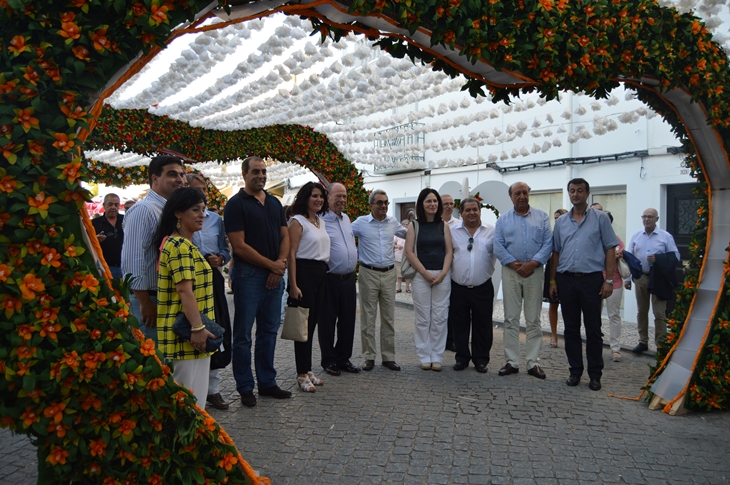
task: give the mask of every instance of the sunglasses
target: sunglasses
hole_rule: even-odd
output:
[[[472,237],[470,237],[468,241],[468,243],[467,250],[470,251],[473,249],[474,238]]]

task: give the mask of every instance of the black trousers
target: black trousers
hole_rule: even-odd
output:
[[[213,269],[213,284],[214,302],[215,320],[224,330],[223,351],[218,351],[211,356],[210,365],[211,370],[223,368],[230,364],[231,360],[231,352],[232,332],[228,304],[227,305],[225,278],[218,269]]]
[[[582,341],[580,333],[582,313],[586,336],[586,347],[587,369],[590,378],[601,379],[604,364],[602,355],[603,345],[601,323],[602,299],[600,293],[604,279],[601,271],[584,275],[579,277],[569,273],[557,273],[556,281],[563,319],[565,328],[564,332],[565,350],[569,365],[570,375],[581,376],[584,369],[582,354]]]
[[[324,369],[332,364],[341,365],[346,364],[352,356],[356,317],[356,280],[354,272],[347,275],[337,275],[328,273],[326,277],[324,301],[320,312],[318,333],[322,359],[321,364]]]
[[[308,338],[306,342],[294,342],[295,358],[297,374],[305,374],[312,370],[312,341],[322,305],[325,291],[325,279],[328,265],[323,261],[296,259],[296,283],[302,294],[302,298],[297,302],[300,307],[309,308],[308,327]]]
[[[488,364],[490,359],[490,353],[493,342],[493,309],[494,289],[491,278],[482,285],[471,288],[457,284],[452,279],[449,313],[453,325],[454,341],[456,348],[456,361],[468,364],[470,360],[477,364]],[[469,343],[470,331],[472,344],[470,352]]]

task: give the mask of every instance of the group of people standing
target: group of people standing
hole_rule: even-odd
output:
[[[498,258],[503,266],[505,314],[505,364],[498,372],[502,376],[519,372],[519,320],[523,307],[527,324],[526,362],[529,375],[542,379],[546,377],[538,362],[541,335],[540,316],[544,278],[550,295],[561,303],[565,327],[565,346],[570,368],[569,385],[578,385],[583,369],[580,329],[582,313],[587,337],[586,349],[591,389],[599,390],[602,366],[600,322],[601,300],[610,297],[616,284],[607,275],[614,275],[618,242],[607,215],[586,205],[590,187],[584,179],[570,180],[568,187],[573,209],[558,219],[553,233],[546,213],[529,205],[529,186],[519,181],[508,188],[514,207],[493,225],[481,222],[481,202],[468,196],[460,202],[461,221],[452,217],[453,199],[429,188],[420,192],[416,206],[416,218],[406,227],[388,213],[388,195],[378,188],[369,194],[370,213],[352,222],[344,212],[348,194],[343,184],[306,183],[297,193],[288,222],[280,201],[264,190],[267,179],[266,163],[259,157],[248,157],[241,163],[245,187],[228,201],[222,218],[206,209],[205,180],[186,173],[180,158],[159,155],[149,165],[150,194],[128,211],[124,220],[125,238],[121,253],[121,273],[132,275],[130,305],[146,337],[156,341],[166,360],[174,362],[174,377],[219,410],[229,407],[220,395],[218,370],[232,360],[237,391],[244,406],[256,406],[257,395],[286,400],[292,393],[278,387],[274,358],[284,289],[288,282],[289,304],[309,308],[308,341],[294,343],[298,388],[311,393],[325,382],[313,373],[312,340],[317,329],[323,370],[331,376],[373,370],[377,356],[376,319],[380,312],[380,356],[383,367],[397,372],[394,319],[396,282],[394,237],[402,238],[403,256],[416,271],[411,283],[415,312],[415,346],[422,370],[441,371],[450,333],[456,353],[454,370],[464,370],[472,362],[479,373],[487,372],[493,337],[492,312],[495,291],[491,279]],[[223,345],[212,360],[205,344],[210,335],[203,322],[205,316],[227,328]],[[351,363],[355,326],[357,289],[359,285],[363,366]],[[230,276],[235,312],[231,326],[220,267],[232,259]],[[191,340],[183,341],[171,331],[174,320],[183,312],[191,325]],[[543,267],[550,259],[550,271],[543,276]]]

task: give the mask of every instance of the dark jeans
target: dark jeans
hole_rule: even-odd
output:
[[[602,299],[600,293],[604,278],[602,272],[594,272],[580,277],[567,273],[556,273],[556,283],[565,327],[564,332],[565,350],[569,365],[570,375],[581,376],[584,369],[582,354],[582,341],[580,333],[582,314],[586,335],[586,347],[587,369],[590,378],[600,379],[602,375],[603,363],[603,347],[601,323]]]
[[[308,327],[308,338],[306,342],[294,341],[294,349],[297,374],[306,374],[312,370],[312,350],[314,333],[319,317],[319,313],[323,302],[327,264],[323,261],[296,259],[296,275],[297,287],[302,291],[302,296],[298,303],[300,307],[309,308]]]
[[[326,278],[324,302],[320,312],[318,333],[321,352],[321,364],[324,369],[332,364],[343,365],[347,363],[352,356],[356,317],[356,279],[354,273],[347,275],[337,275],[328,273]]]
[[[457,284],[452,279],[449,311],[451,320],[453,325],[454,341],[456,348],[456,361],[468,365],[470,360],[477,364],[488,364],[490,359],[490,353],[493,342],[493,309],[494,289],[491,278],[482,285],[471,288]],[[472,344],[470,353],[469,344],[470,331]]]
[[[251,364],[252,331],[255,319],[256,323],[255,366],[259,390],[276,386],[276,371],[274,367],[274,357],[277,335],[281,319],[281,299],[284,285],[283,277],[276,288],[267,289],[265,284],[270,272],[263,268],[244,263],[234,263],[231,273],[231,278],[234,295],[233,350],[232,354],[233,370],[238,392],[243,393],[254,389],[254,381]]]

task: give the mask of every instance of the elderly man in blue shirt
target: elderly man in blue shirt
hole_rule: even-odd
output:
[[[347,200],[347,191],[342,183],[332,183],[329,188],[328,195],[329,211],[322,216],[331,244],[324,304],[321,311],[318,331],[322,360],[321,365],[329,375],[338,376],[341,372],[358,373],[362,369],[351,363],[356,317],[356,280],[354,272],[357,264],[357,249],[350,219],[344,212]]]
[[[519,372],[519,340],[520,316],[524,305],[526,328],[525,358],[528,374],[543,380],[547,377],[538,364],[542,332],[540,317],[542,304],[543,268],[552,252],[552,233],[548,214],[540,209],[532,208],[529,203],[530,186],[522,182],[516,182],[509,187],[508,193],[513,203],[513,208],[496,221],[494,251],[504,269],[502,276],[504,310],[505,314],[504,341],[506,364],[498,371],[501,377]]]
[[[395,361],[395,289],[397,277],[395,269],[395,259],[393,243],[393,236],[406,238],[406,229],[394,217],[388,216],[389,201],[386,192],[377,188],[369,196],[371,214],[359,217],[352,224],[352,231],[359,239],[359,258],[360,264],[359,281],[361,317],[360,323],[361,327],[362,352],[365,360],[362,370],[369,371],[373,369],[376,354],[375,331],[375,321],[379,304],[381,325],[380,330],[380,341],[382,364],[390,370],[399,371],[400,367]]]
[[[614,248],[619,245],[608,215],[601,211],[588,207],[587,201],[590,191],[589,183],[580,177],[569,181],[567,188],[573,208],[556,221],[553,237],[553,249],[550,283],[550,294],[559,298],[565,327],[564,333],[565,349],[571,374],[565,383],[569,386],[577,386],[583,373],[582,342],[580,332],[582,312],[586,335],[586,355],[590,390],[600,391],[603,365],[602,353],[603,349],[601,326],[602,300],[612,295],[614,283],[612,279],[604,279],[603,273],[613,276],[616,262]]]
[[[666,333],[666,301],[650,291],[650,271],[659,258],[659,264],[667,265],[665,270],[672,274],[676,264],[681,258],[672,234],[656,226],[659,219],[658,213],[654,208],[647,208],[641,216],[644,229],[635,233],[626,249],[641,261],[643,277],[634,280],[636,284],[637,320],[639,335],[639,344],[631,350],[635,353],[641,353],[648,350],[648,314],[650,302],[653,311],[655,327],[655,342],[659,342],[662,335]],[[631,279],[627,279],[624,285],[626,289],[631,289]]]

